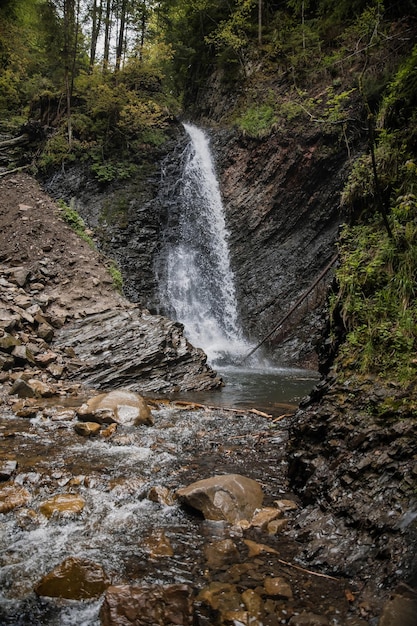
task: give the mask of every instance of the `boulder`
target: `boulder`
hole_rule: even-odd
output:
[[[415,626],[417,619],[417,597],[408,597],[398,594],[396,594],[386,603],[384,607],[377,626]]]
[[[4,483],[4,485],[0,486],[0,513],[6,513],[14,509],[24,505],[30,501],[31,497],[30,493],[24,488],[13,483]]]
[[[184,488],[177,490],[177,497],[184,503],[200,511],[207,520],[225,520],[231,523],[235,523],[243,519],[251,519],[255,511],[262,506],[263,494],[260,484],[249,478],[236,474],[229,474],[216,476],[198,481]]]
[[[151,412],[144,398],[136,393],[124,389],[116,390],[90,398],[86,403],[82,405],[78,411],[78,418],[84,421],[94,421],[98,423],[115,423],[126,426],[137,426],[141,424],[153,425]]]
[[[81,365],[70,376],[96,389],[127,388],[142,394],[154,392],[169,392],[213,389],[222,386],[222,379],[206,364],[206,356],[203,351],[190,345],[183,333],[183,325],[158,315],[152,315],[147,311],[134,306],[120,310],[110,310],[87,316],[61,328],[53,346],[73,349]]]
[[[16,395],[21,398],[32,398],[36,396],[36,392],[32,386],[27,382],[21,378],[17,378],[13,384],[9,392],[11,396],[12,395]]]
[[[189,626],[193,623],[192,618],[191,589],[186,585],[174,584],[166,586],[155,586],[149,587],[122,585],[109,587],[106,592],[100,615],[102,626],[126,626],[130,624],[137,626],[166,626],[167,624],[181,626]]]
[[[74,424],[74,429],[77,434],[84,437],[88,437],[98,435],[101,428],[99,423],[93,422],[78,422]]]
[[[85,506],[85,501],[81,496],[74,494],[63,494],[59,494],[40,504],[40,510],[42,514],[49,518],[54,514],[61,516],[72,514],[80,514]]]
[[[38,596],[57,597],[75,600],[83,600],[97,598],[106,590],[110,583],[101,565],[95,563],[84,559],[69,557],[62,563],[49,573],[44,576],[35,588],[35,592]]]

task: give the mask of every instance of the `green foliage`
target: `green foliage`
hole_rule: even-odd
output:
[[[63,200],[58,200],[58,205],[60,209],[61,215],[63,219],[72,229],[78,236],[88,243],[91,248],[95,249],[95,243],[86,231],[86,226],[84,221],[81,217],[76,210],[67,205]]]
[[[112,278],[114,287],[118,291],[122,294],[123,292],[123,280],[121,272],[118,266],[115,261],[112,260],[108,265],[108,270]]]
[[[417,347],[417,308],[416,304],[417,286],[415,278],[417,274],[417,215],[417,201],[408,198],[406,202],[407,208],[404,213],[404,199],[399,199],[392,223],[394,238],[390,240],[378,221],[372,224],[346,228],[341,238],[340,250],[341,266],[337,273],[339,293],[332,303],[333,311],[338,310],[347,331],[346,341],[341,349],[337,362],[340,374],[347,375],[353,371],[395,378],[407,382],[415,375],[414,357]]]
[[[269,135],[276,121],[276,115],[272,106],[268,104],[261,104],[263,105],[249,107],[236,121],[237,127],[245,134],[254,138],[259,138]]]

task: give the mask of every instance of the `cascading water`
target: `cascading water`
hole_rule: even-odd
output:
[[[177,216],[168,219],[168,231],[172,230],[176,219],[175,240],[166,241],[162,255],[165,265],[163,276],[160,280],[160,296],[162,301],[169,303],[171,315],[184,324],[187,337],[195,345],[204,349],[210,362],[231,361],[248,352],[248,345],[244,340],[239,324],[233,274],[230,262],[227,231],[222,200],[207,136],[202,130],[190,124],[183,124],[190,141],[183,153],[182,175],[176,192],[180,205]]]

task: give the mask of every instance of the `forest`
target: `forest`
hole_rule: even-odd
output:
[[[336,129],[338,141],[346,147],[351,171],[340,199],[347,225],[341,237],[338,287],[331,297],[330,352],[339,354],[340,376],[350,372],[373,373],[407,382],[414,379],[417,319],[416,292],[417,246],[417,209],[416,110],[417,88],[416,4],[413,0],[386,1],[378,0],[289,0],[277,2],[269,0],[3,0],[0,9],[0,112],[3,129],[17,133],[30,119],[41,139],[32,165],[41,174],[76,161],[84,161],[102,184],[136,177],[169,138],[173,122],[183,115],[199,118],[206,85],[215,75],[220,81],[223,97],[231,100],[227,112],[208,121],[214,126],[233,128],[235,132],[260,142],[290,126],[298,133],[315,123],[324,136],[333,137]],[[354,154],[357,137],[365,138],[368,146],[364,153]]]

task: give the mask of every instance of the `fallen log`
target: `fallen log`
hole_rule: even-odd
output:
[[[5,140],[0,142],[0,148],[12,147],[12,146],[25,144],[29,142],[29,137],[26,133],[17,137],[11,139]]]

